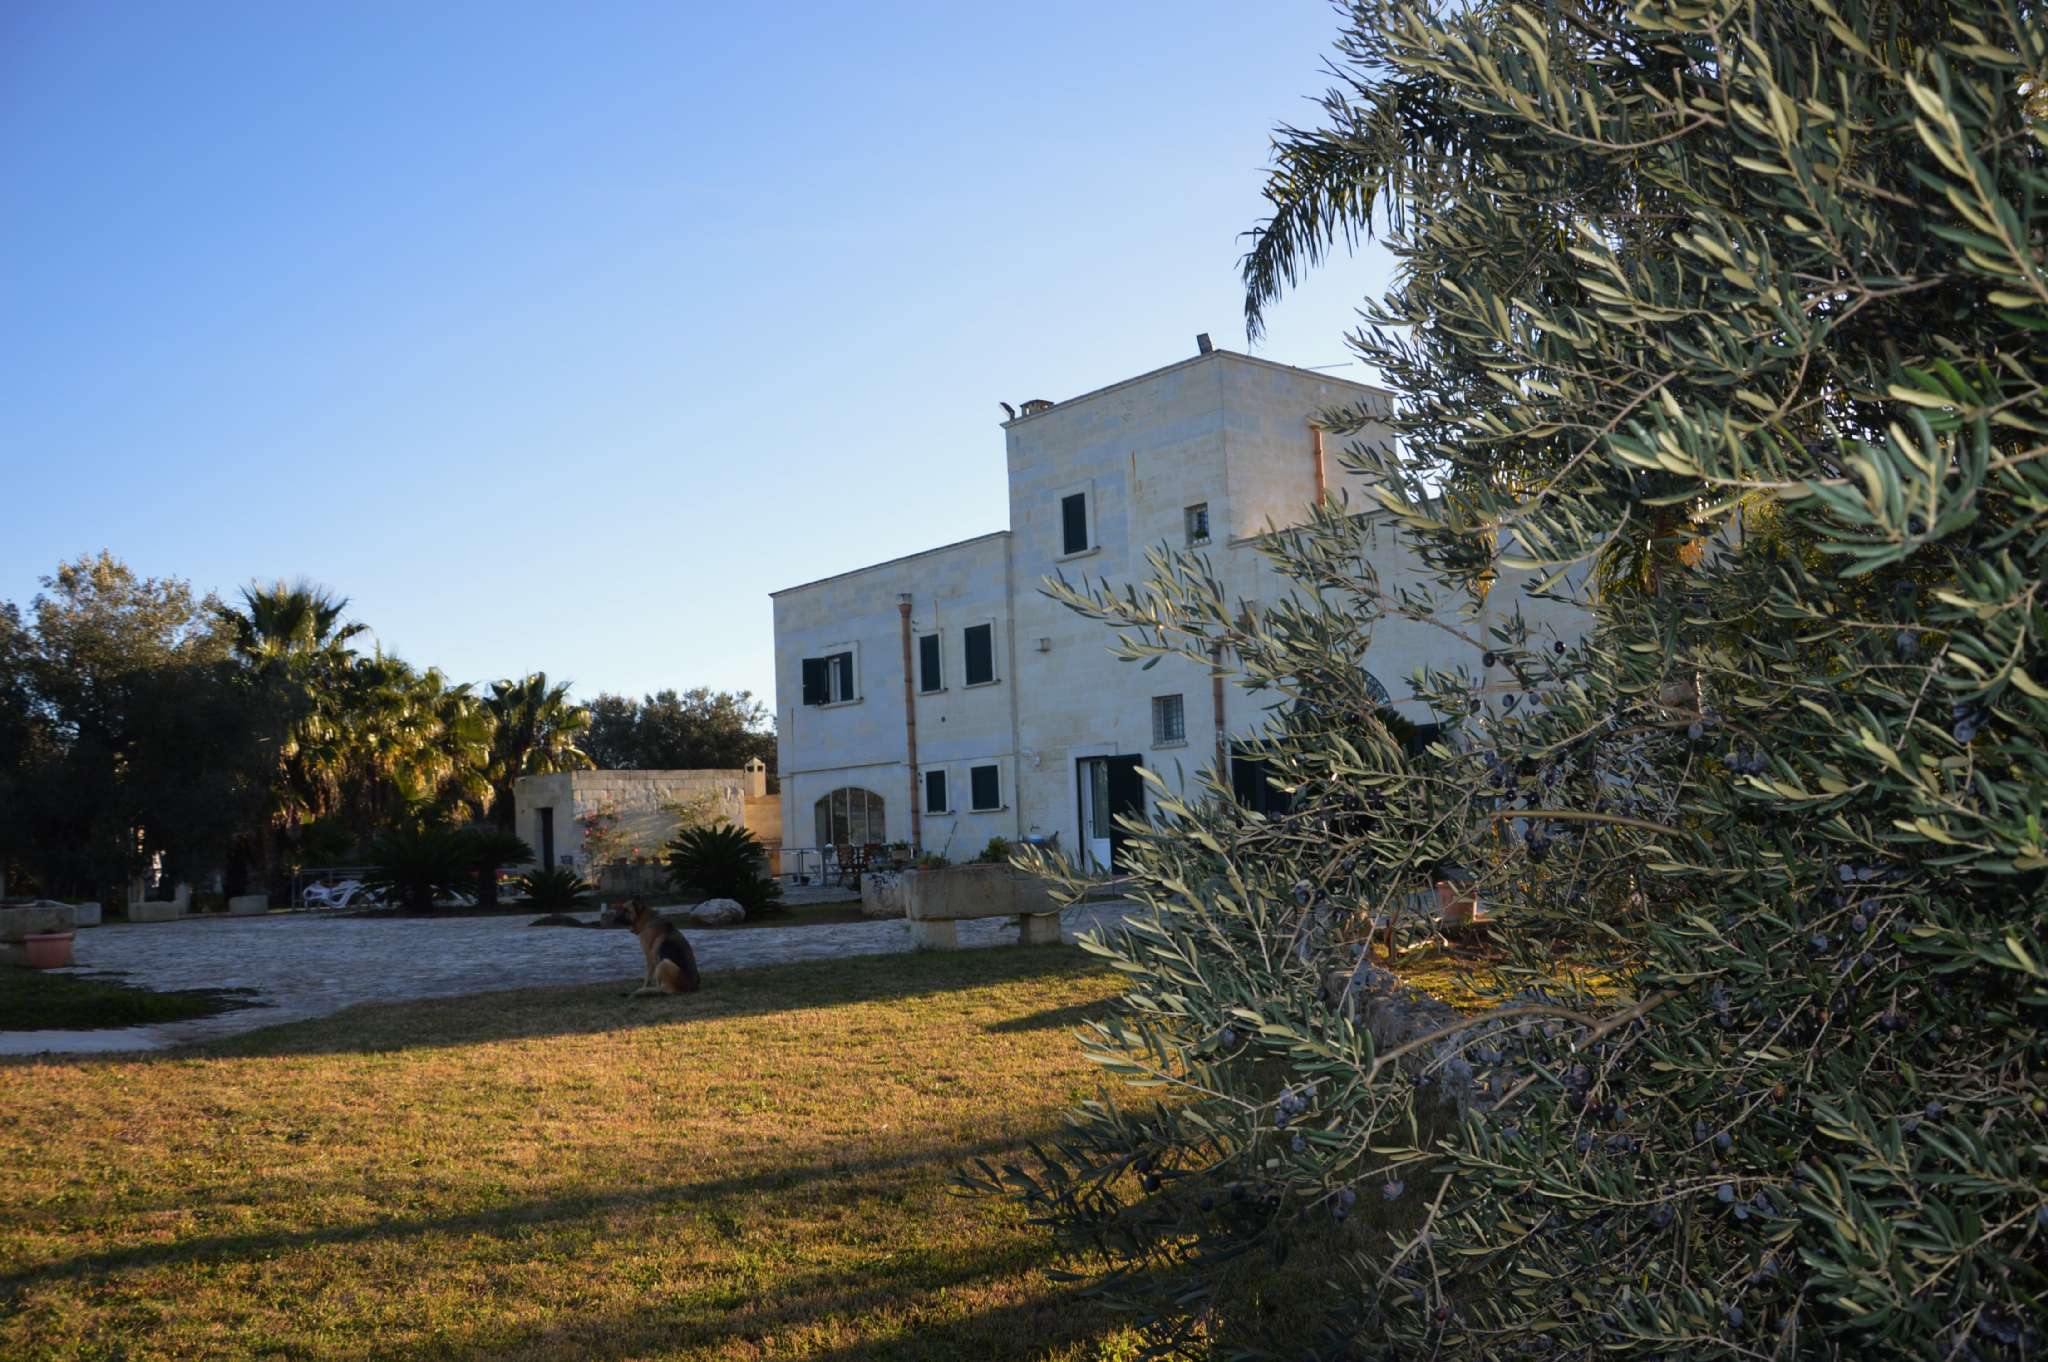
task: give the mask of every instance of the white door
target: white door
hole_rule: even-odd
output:
[[[1109,868],[1112,855],[1109,779],[1109,762],[1105,759],[1083,759],[1078,763],[1081,787],[1081,831],[1083,844],[1092,870],[1102,872]]]

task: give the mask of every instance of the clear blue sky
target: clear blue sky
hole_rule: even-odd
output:
[[[0,596],[25,603],[58,560],[107,547],[141,570],[227,593],[250,579],[307,576],[347,595],[386,649],[468,680],[544,669],[588,694],[700,684],[772,694],[770,590],[994,528],[1006,519],[999,400],[1069,396],[1191,354],[1196,331],[1244,349],[1236,268],[1276,120],[1310,121],[1337,18],[1322,0],[847,5],[603,4],[5,0],[0,23]],[[1340,364],[1357,301],[1385,275],[1372,253],[1327,270],[1281,306],[1259,352],[1293,364]]]

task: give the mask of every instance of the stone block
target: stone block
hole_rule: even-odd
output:
[[[266,914],[269,910],[269,897],[267,892],[230,897],[227,902],[228,910],[231,915],[244,916],[252,916]]]
[[[1028,913],[1019,915],[1019,942],[1024,945],[1058,945],[1062,940],[1060,917],[1056,914],[1042,914]]]
[[[904,883],[906,872],[892,871],[867,872],[861,876],[861,910],[864,917],[879,919],[902,918],[906,916]]]
[[[0,908],[0,941],[18,945],[28,936],[72,930],[74,923],[72,909],[67,905],[49,902]]]
[[[953,920],[931,921],[913,919],[910,924],[913,947],[920,950],[951,949],[958,948],[957,924]]]
[[[904,876],[905,914],[913,921],[946,921],[1012,915],[1015,911],[1013,873],[1006,865],[967,865],[951,867],[908,871]]]
[[[96,901],[72,905],[73,922],[74,928],[98,927],[102,922],[102,906]]]

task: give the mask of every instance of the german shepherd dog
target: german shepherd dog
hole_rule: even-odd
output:
[[[681,932],[664,918],[650,910],[643,900],[636,898],[627,903],[625,922],[640,940],[646,959],[647,971],[644,985],[627,997],[697,992],[700,986],[700,977],[693,950]]]

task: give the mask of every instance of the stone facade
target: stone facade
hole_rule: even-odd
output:
[[[1226,683],[1218,700],[1208,668],[1170,658],[1147,670],[1111,655],[1112,632],[1043,596],[1046,578],[1124,585],[1148,578],[1147,550],[1197,546],[1232,599],[1256,607],[1290,590],[1256,546],[1261,532],[1301,522],[1321,489],[1362,512],[1368,491],[1343,465],[1343,440],[1321,437],[1315,418],[1336,406],[1391,411],[1386,391],[1227,351],[1212,351],[1006,422],[1010,528],[773,594],[784,845],[814,847],[850,825],[852,841],[909,841],[958,861],[976,855],[990,838],[1049,838],[1083,864],[1107,864],[1104,789],[1134,811],[1145,801],[1131,768],[1140,763],[1178,788],[1259,727],[1270,699]],[[1407,695],[1406,679],[1422,665],[1479,667],[1479,649],[1430,622],[1388,621],[1376,628],[1367,664],[1408,718],[1427,724],[1432,716]],[[1375,521],[1375,568],[1388,589],[1422,572],[1384,519]],[[990,675],[967,685],[966,631],[986,625],[992,638]],[[862,824],[826,816],[841,789],[881,813]],[[904,607],[907,611],[917,760],[913,775],[905,692]],[[1573,611],[1536,621],[1569,637],[1582,626]],[[1387,432],[1374,423],[1348,440],[1383,443]],[[821,674],[850,658],[849,677]],[[1483,640],[1486,618],[1463,628]],[[924,665],[935,647],[937,675]]]
[[[591,770],[522,777],[514,782],[515,830],[542,863],[590,870],[580,817],[609,807],[618,813],[623,845],[654,856],[675,833],[678,821],[669,806],[705,802],[709,821],[749,827],[748,806],[766,795],[766,768],[757,763],[747,768],[691,770]],[[772,825],[754,830],[769,843],[779,830]]]

